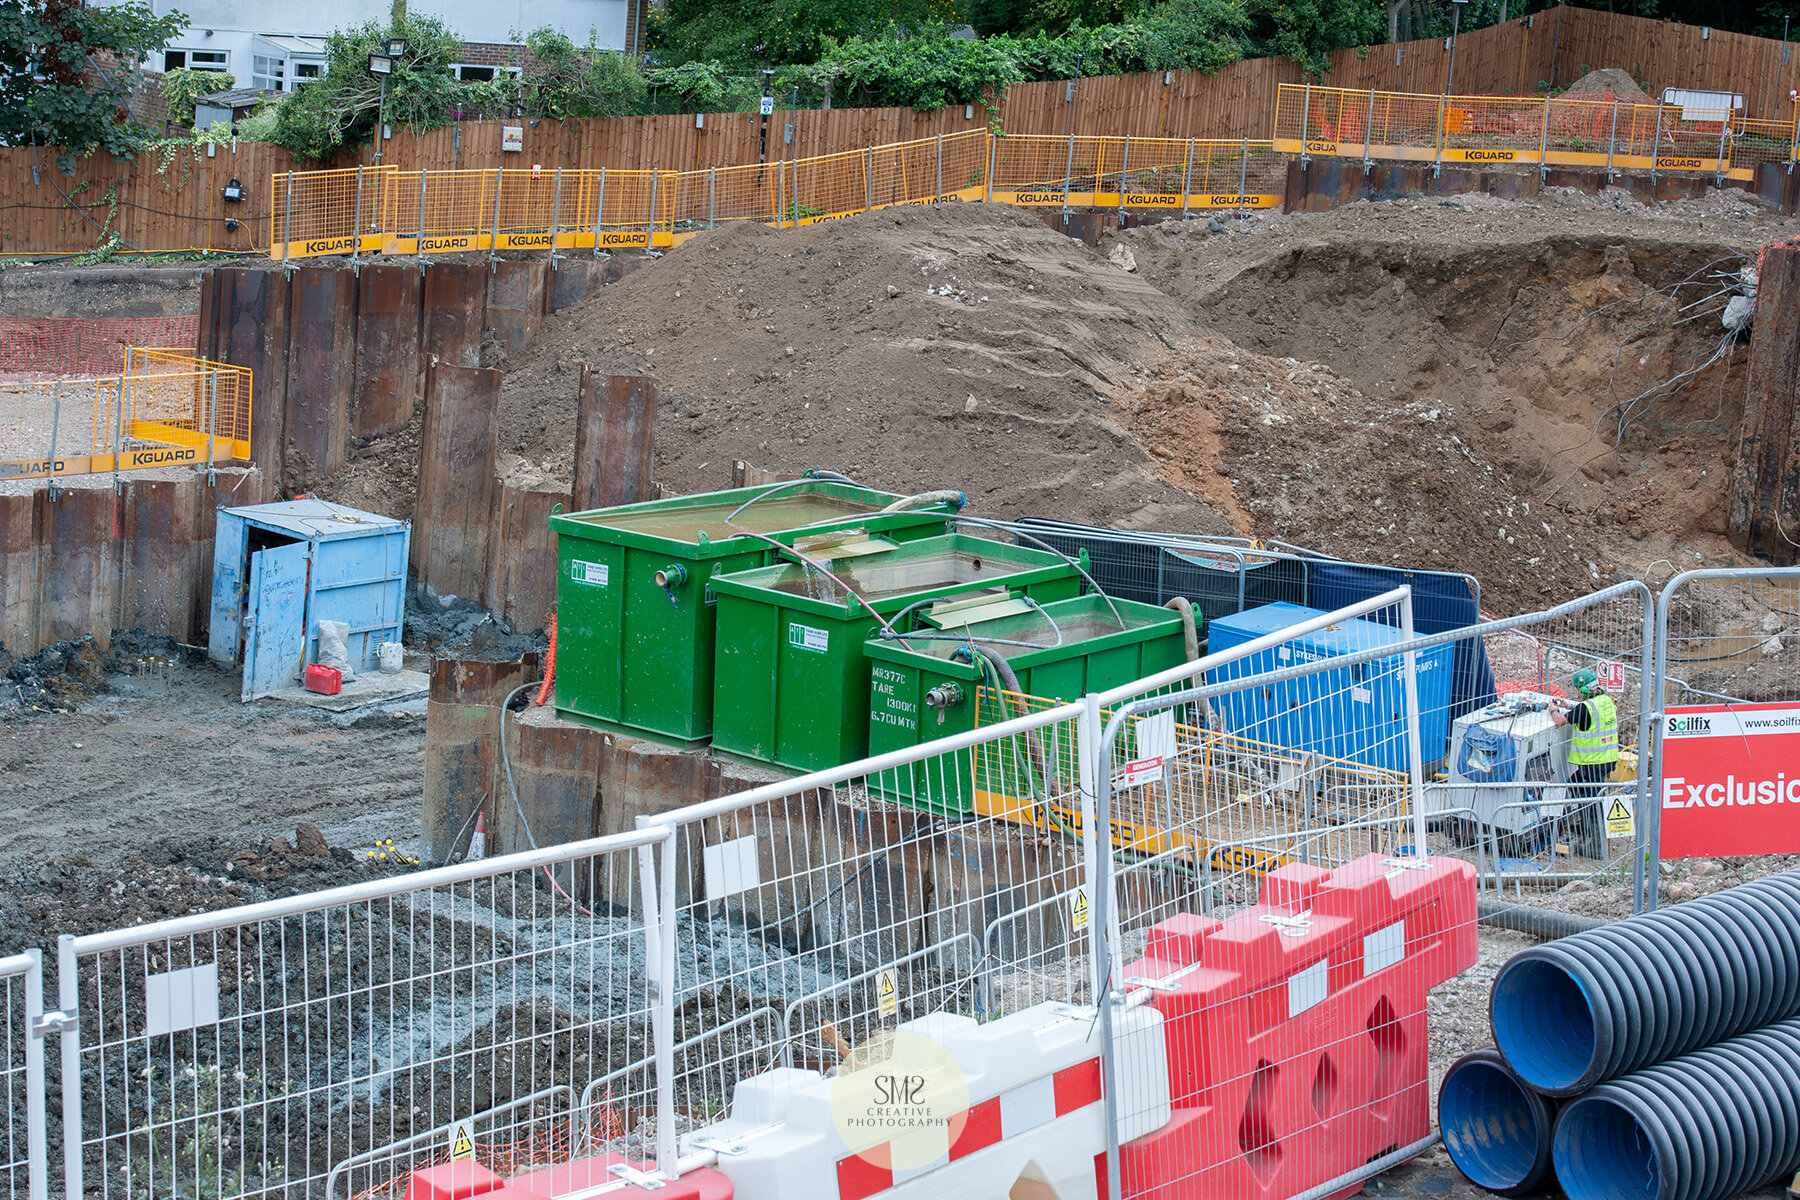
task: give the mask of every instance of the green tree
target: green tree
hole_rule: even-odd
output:
[[[647,88],[645,77],[634,62],[618,52],[599,48],[591,36],[587,47],[577,47],[571,39],[547,26],[528,35],[525,44],[536,64],[521,83],[521,104],[528,115],[562,119],[620,115],[636,112]]]
[[[128,159],[153,132],[130,119],[128,103],[132,88],[137,85],[137,66],[149,52],[162,47],[188,20],[176,11],[159,17],[148,5],[133,2],[111,7],[88,6],[77,0],[0,0],[0,144],[57,146],[56,166],[65,175],[74,173],[76,156],[101,153]]]
[[[1246,0],[1250,26],[1250,52],[1257,55],[1287,57],[1299,63],[1304,70],[1316,73],[1328,70],[1330,52],[1340,48],[1386,42],[1387,25],[1385,0]]]
[[[184,124],[193,125],[197,101],[200,96],[228,90],[236,86],[235,76],[228,72],[199,71],[188,67],[165,72],[162,79],[163,94],[171,117]]]
[[[429,16],[401,14],[387,26],[374,22],[331,34],[326,41],[327,64],[324,76],[280,103],[272,140],[305,157],[317,160],[372,142],[381,114],[390,125],[429,130],[450,123],[459,106],[470,99],[471,90],[455,78],[451,65],[461,57],[463,41],[442,22]],[[395,62],[383,94],[382,77],[369,73],[369,56],[380,53],[385,40],[397,37],[407,40],[407,52]]]
[[[692,61],[716,61],[728,67],[815,63],[832,44],[860,35],[871,35],[892,25],[903,27],[922,24],[933,19],[931,0],[671,0],[652,14],[650,27],[652,50],[671,65]]]

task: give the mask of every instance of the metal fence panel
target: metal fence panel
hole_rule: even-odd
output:
[[[13,1200],[45,1200],[48,1191],[46,1102],[42,1031],[38,1024],[43,1016],[41,954],[37,949],[0,959],[0,1098],[4,1099],[5,1122],[0,1150],[0,1179],[4,1179],[5,1195]]]
[[[1655,701],[1659,718],[1675,707],[1771,704],[1800,699],[1800,568],[1699,569],[1676,575],[1662,590],[1657,614]],[[1663,751],[1668,722],[1654,721],[1656,745],[1653,820],[1658,820],[1667,801],[1664,791],[1666,775]],[[1653,828],[1652,849],[1660,862],[1660,826]]]
[[[1206,658],[1204,685],[1139,700],[1110,693],[1097,699],[1115,706],[1098,754],[1098,819],[1152,830],[1093,882],[1099,921],[1108,903],[1174,871],[1189,882],[1186,890],[1108,922],[1116,930],[1115,987],[1123,993],[1146,986],[1124,967],[1146,954],[1151,927],[1183,913],[1217,920],[1253,910],[1262,922],[1311,924],[1304,903],[1270,909],[1265,881],[1292,863],[1331,871],[1377,855],[1398,873],[1456,859],[1498,908],[1501,894],[1516,904],[1553,904],[1572,887],[1616,886],[1629,904],[1634,875],[1641,907],[1645,825],[1608,821],[1617,803],[1643,815],[1644,780],[1621,768],[1600,785],[1575,784],[1553,750],[1520,755],[1512,773],[1471,767],[1468,734],[1459,743],[1447,696],[1430,675],[1446,673],[1455,642],[1477,639],[1517,664],[1509,677],[1535,689],[1515,696],[1516,709],[1492,710],[1494,725],[1551,722],[1538,701],[1564,694],[1576,670],[1599,668],[1619,701],[1621,731],[1647,732],[1653,604],[1644,585],[1629,583],[1541,613],[1425,637],[1410,637],[1410,603],[1388,594],[1360,604],[1369,622],[1400,626],[1400,638],[1348,624],[1337,614],[1317,620],[1351,639],[1350,652],[1327,657],[1290,629]],[[1405,1005],[1360,1012],[1321,1049],[1313,1037],[1275,1057],[1232,1066],[1234,1045],[1211,1041],[1198,1050],[1207,1094],[1244,1106],[1237,1157],[1190,1145],[1179,1186],[1198,1194],[1231,1194],[1246,1161],[1266,1181],[1279,1169],[1278,1127],[1297,1122],[1296,1133],[1393,1128],[1395,1140],[1358,1148],[1357,1163],[1428,1133],[1428,1079],[1421,1050],[1404,1071],[1379,1066],[1423,1034],[1424,988],[1418,987]],[[1232,1000],[1274,1022],[1323,1002],[1343,986],[1335,960],[1312,981],[1283,976]],[[1295,1108],[1275,1096],[1311,1086],[1312,1108]],[[1232,1025],[1223,1018],[1209,1027],[1239,1039],[1260,1025]],[[1136,1116],[1109,1101],[1109,1118],[1125,1126]],[[1418,933],[1408,926],[1393,951],[1402,957]]]
[[[63,1128],[69,1193],[99,1196],[318,1197],[398,1196],[407,1171],[452,1157],[463,1125],[475,1158],[506,1175],[596,1152],[642,1164],[655,1126],[652,1004],[639,850],[668,836],[650,830],[60,942],[59,982],[64,1013],[78,1023],[63,1039]]]

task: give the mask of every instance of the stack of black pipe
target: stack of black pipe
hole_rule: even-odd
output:
[[[1467,1055],[1450,1067],[1439,1093],[1439,1125],[1453,1162],[1473,1183],[1506,1196],[1526,1195],[1558,1183],[1572,1200],[1721,1200],[1794,1174],[1800,1161],[1800,874],[1788,872],[1528,949],[1506,962],[1490,994],[1490,1020],[1497,1049]]]

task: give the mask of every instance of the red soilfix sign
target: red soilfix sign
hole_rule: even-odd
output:
[[[1663,859],[1735,855],[1800,853],[1800,705],[1789,703],[1670,707],[1662,718],[1662,776],[1660,852]]]

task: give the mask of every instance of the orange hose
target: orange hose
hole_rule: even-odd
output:
[[[557,627],[556,613],[554,611],[549,615],[548,624],[549,641],[547,650],[545,671],[543,679],[535,701],[537,706],[543,706],[550,694],[553,686],[556,659]]]

